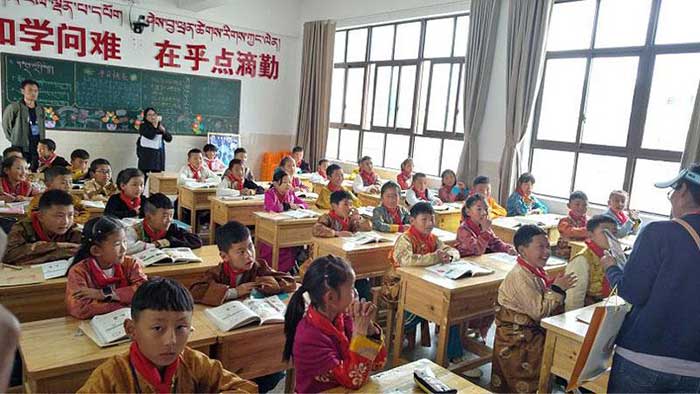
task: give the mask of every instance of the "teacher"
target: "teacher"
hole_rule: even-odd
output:
[[[137,147],[138,167],[144,174],[147,178],[149,172],[162,172],[165,168],[165,149],[164,142],[172,142],[172,135],[168,133],[161,121],[161,117],[159,116],[154,108],[149,107],[144,112],[144,122],[140,125],[139,132],[140,136],[137,142]]]
[[[39,91],[39,85],[36,81],[27,79],[21,82],[21,91],[23,98],[16,102],[10,103],[3,112],[2,119],[2,124],[5,136],[12,146],[21,147],[24,156],[34,169],[37,167],[38,156],[37,149],[38,141],[45,138],[44,108],[37,102]]]
[[[700,392],[700,235],[700,164],[694,164],[679,173],[673,180],[655,184],[660,188],[671,188],[668,197],[671,203],[673,220],[666,220],[649,223],[642,230],[637,238],[632,253],[623,270],[615,264],[612,257],[606,255],[601,259],[610,285],[618,287],[618,294],[633,306],[631,311],[626,317],[617,337],[615,354],[608,386],[608,393],[643,393]]]

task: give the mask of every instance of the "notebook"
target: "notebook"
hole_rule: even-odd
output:
[[[58,260],[41,264],[32,265],[31,268],[40,268],[42,271],[45,280],[66,276],[68,270],[73,260],[72,256],[70,259]]]

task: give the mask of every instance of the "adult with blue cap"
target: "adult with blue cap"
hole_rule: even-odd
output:
[[[668,196],[672,206],[672,219],[653,222],[646,225],[639,234],[624,269],[617,266],[611,256],[604,256],[601,260],[611,286],[617,286],[618,294],[633,306],[626,317],[616,340],[616,348],[607,391],[613,393],[700,393],[700,235],[700,164],[693,164],[668,181],[654,184],[659,188],[670,188]]]

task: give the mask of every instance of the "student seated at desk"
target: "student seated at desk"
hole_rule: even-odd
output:
[[[51,190],[42,194],[39,200],[37,212],[33,212],[29,218],[22,219],[13,225],[8,237],[7,251],[2,262],[9,264],[24,265],[38,264],[68,258],[74,255],[78,250],[81,239],[81,233],[74,221],[74,209],[72,195],[62,190]]]
[[[320,216],[312,229],[312,236],[326,238],[351,236],[358,231],[371,231],[371,225],[370,221],[362,217],[352,205],[350,193],[344,190],[336,191],[331,194],[331,210],[327,213]]]
[[[35,172],[42,173],[47,169],[57,166],[69,168],[70,164],[64,158],[59,156],[55,153],[56,145],[53,140],[47,138],[39,140],[37,145],[38,161],[38,166]]]
[[[207,144],[203,147],[204,157],[203,156],[204,162],[208,169],[215,173],[221,173],[225,171],[226,167],[224,163],[217,157],[218,149],[215,145],[211,144]]]
[[[194,307],[192,297],[184,287],[176,281],[165,278],[156,278],[143,283],[135,293],[131,306],[131,319],[127,319],[124,324],[125,331],[132,340],[129,351],[112,357],[95,369],[85,383],[77,392],[82,393],[217,393],[222,392],[257,393],[256,385],[224,369],[219,361],[210,359],[207,355],[186,346],[193,329],[192,316]]]
[[[69,193],[72,189],[72,175],[70,171],[67,167],[59,166],[55,166],[46,170],[44,174],[45,178],[46,191],[53,190],[62,190]],[[75,223],[84,224],[88,220],[90,215],[83,205],[82,200],[77,194],[71,194],[74,207]],[[34,212],[38,210],[41,193],[33,197],[26,209],[28,217]]]
[[[341,190],[344,190],[342,185],[344,180],[344,176],[342,168],[336,164],[332,164],[327,167],[327,172],[329,180],[327,185],[322,188],[316,201],[316,206],[321,209],[331,209],[330,197],[333,192]],[[360,201],[352,192],[347,192],[350,194],[353,206],[358,208],[362,205]]]
[[[491,223],[488,212],[488,208],[484,197],[478,194],[472,194],[466,201],[461,211],[462,217],[462,221],[457,232],[457,241],[455,247],[459,252],[461,257],[472,256],[478,256],[488,253],[507,253],[513,255],[517,254],[515,248],[511,245],[502,241],[492,230]]]
[[[17,157],[24,158],[23,151],[21,147],[15,146],[11,146],[7,148],[6,147],[3,151],[2,158],[4,160],[10,157]]]
[[[519,176],[516,189],[510,196],[507,201],[506,208],[507,206],[508,216],[520,216],[536,214],[546,214],[548,210],[547,206],[536,198],[532,193],[535,182],[535,179],[533,175],[529,173],[524,173]]]
[[[143,221],[138,222],[126,229],[128,244],[128,254],[136,253],[148,248],[154,247],[159,248],[169,248],[184,247],[195,249],[202,247],[202,241],[199,236],[187,231],[172,223],[174,211],[172,200],[162,193],[156,193],[146,198],[143,202],[145,215]]]
[[[310,181],[314,183],[325,183],[328,179],[326,171],[329,164],[329,161],[326,159],[322,159],[318,161],[317,167],[315,172],[311,174]]]
[[[404,207],[400,206],[400,186],[392,181],[388,181],[381,187],[381,205],[373,209],[372,223],[373,229],[380,232],[393,233],[399,232],[403,233],[410,223],[410,214]]]
[[[353,190],[355,193],[359,193],[363,192],[373,194],[379,193],[381,184],[382,183],[378,176],[373,170],[373,164],[370,156],[364,156],[359,161],[359,174],[355,178],[353,184]]]
[[[198,182],[202,183],[209,182],[214,182],[218,183],[220,181],[219,177],[206,166],[203,163],[203,155],[201,150],[197,148],[194,148],[188,151],[188,164],[182,167],[179,173],[178,182],[178,186],[184,185],[188,182]]]
[[[2,185],[2,193],[0,200],[9,203],[31,200],[33,196],[39,194],[39,191],[32,186],[31,182],[27,179],[28,165],[24,158],[13,155],[3,160],[2,165],[2,173],[0,176],[0,181]]]
[[[588,238],[587,223],[587,215],[588,197],[583,191],[575,191],[570,194],[568,205],[569,211],[567,216],[560,219],[557,227],[560,234],[560,238],[553,250],[554,254],[567,260],[571,257],[571,248],[569,245],[569,241],[583,241]]]
[[[427,176],[423,173],[415,173],[412,182],[412,187],[406,191],[406,196],[405,200],[409,208],[419,202],[427,202],[433,205],[442,205],[443,202],[429,190]]]
[[[251,169],[247,163],[247,157],[248,157],[246,149],[244,147],[240,147],[234,150],[234,159],[238,159],[241,160],[245,168],[245,178],[252,181],[256,181],[254,175]]]
[[[88,178],[89,158],[90,158],[89,154],[86,150],[82,149],[76,149],[70,154],[71,162],[70,166],[72,173],[72,179],[74,183],[78,182],[83,181]]]
[[[311,168],[308,162],[303,160],[304,155],[304,151],[303,147],[299,146],[295,146],[292,150],[292,157],[295,161],[295,165],[299,173],[311,173]]]
[[[308,191],[308,187],[302,183],[300,179],[296,176],[297,172],[297,168],[294,159],[290,156],[285,156],[281,161],[279,167],[285,170],[289,175],[291,183],[292,188],[294,192]]]
[[[355,276],[353,269],[341,258],[329,255],[315,259],[310,265],[303,278],[302,285],[291,297],[285,315],[285,330],[286,340],[283,356],[284,361],[292,360],[296,373],[296,393],[318,393],[340,386],[355,390],[361,388],[367,381],[371,372],[382,369],[386,360],[387,353],[381,328],[374,321],[376,313],[376,305],[357,299],[353,287]],[[309,293],[310,305],[306,308],[305,293]]]
[[[608,229],[613,235],[616,229],[616,221],[610,217],[603,215],[596,215],[586,223],[587,234],[585,242],[586,247],[573,257],[566,267],[566,272],[574,274],[578,279],[576,285],[568,289],[565,304],[566,312],[599,302],[610,295],[611,287],[606,277],[604,268],[601,263],[601,259],[610,246],[604,231]]]
[[[143,271],[139,261],[126,255],[127,247],[127,241],[123,225],[118,219],[110,216],[103,216],[91,219],[84,226],[81,245],[68,272],[65,301],[70,315],[80,320],[88,319],[94,316],[111,312],[129,305],[136,290],[147,278]]]
[[[228,170],[217,187],[217,195],[225,195],[227,190],[238,190],[242,196],[248,196],[258,194],[262,194],[265,192],[264,188],[260,186],[250,179],[245,178],[245,168],[242,161],[238,159],[232,159],[229,165]]]
[[[143,173],[138,168],[128,168],[119,172],[117,179],[117,184],[120,190],[119,194],[112,195],[109,199],[104,210],[104,215],[110,215],[120,219],[137,217],[144,218],[144,210],[142,202],[146,199],[143,195],[145,178]]]
[[[505,217],[507,213],[506,209],[500,205],[498,203],[491,195],[491,188],[490,181],[489,177],[485,176],[478,176],[474,178],[471,191],[471,194],[479,194],[485,197],[489,210],[489,216],[492,220],[499,217]]]
[[[576,276],[571,274],[561,274],[554,278],[548,276],[543,268],[550,256],[550,246],[546,232],[535,225],[524,225],[518,229],[514,236],[514,243],[519,255],[516,264],[506,276],[499,288],[496,309],[496,330],[493,353],[491,388],[494,392],[505,393],[533,393],[537,391],[546,331],[540,325],[541,319],[561,313],[567,290],[576,284]]]
[[[413,173],[413,166],[414,166],[412,158],[407,158],[401,163],[400,168],[401,170],[399,174],[397,174],[397,182],[402,190],[406,190],[410,189],[412,185]]]
[[[119,192],[117,185],[112,180],[112,170],[109,161],[103,158],[99,158],[92,161],[90,165],[89,172],[91,178],[84,183],[83,192],[85,199],[95,201],[106,201],[113,195]]]
[[[629,195],[625,190],[614,190],[609,194],[608,209],[604,214],[614,219],[617,224],[617,229],[614,234],[620,239],[632,234],[636,234],[639,229],[642,222],[637,211],[635,210],[628,210],[628,213],[624,212],[627,207],[627,202]]]
[[[453,202],[464,201],[470,193],[463,181],[457,181],[457,177],[454,171],[446,168],[441,174],[442,184],[441,188],[439,190],[438,197],[444,202]]]

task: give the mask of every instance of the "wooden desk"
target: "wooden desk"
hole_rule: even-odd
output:
[[[585,242],[581,241],[569,241],[569,246],[570,244],[571,250],[570,259],[580,252],[586,247]],[[622,238],[618,239],[622,245],[626,249],[632,249],[633,246],[636,240],[636,235],[632,234]]]
[[[381,203],[381,198],[380,194],[375,194],[362,192],[357,195],[363,206],[378,207]]]
[[[381,235],[392,240],[388,242],[371,243],[362,245],[356,245],[348,241],[341,237],[325,238],[313,237],[314,251],[314,257],[322,256],[330,254],[341,257],[352,264],[357,278],[379,277],[384,275],[391,265],[388,257],[391,250],[393,250],[395,240],[399,237],[400,233],[381,233]],[[456,242],[456,234],[445,231],[435,232],[443,242],[452,245]]]
[[[104,210],[104,208],[86,207],[85,208],[89,215],[88,221],[89,220],[93,218],[103,216]]]
[[[23,374],[25,391],[29,393],[53,393],[74,392],[81,387],[95,368],[111,357],[128,351],[130,343],[104,348],[100,348],[78,329],[80,321],[69,317],[51,319],[21,324],[20,351],[25,369]],[[211,329],[202,312],[193,314],[193,330],[188,345],[209,355],[210,346],[215,344],[217,339],[216,333]]]
[[[148,177],[149,182],[149,194],[160,193],[168,195],[178,195],[178,189],[177,185],[178,175],[177,173],[163,172],[158,173],[150,173]]]
[[[529,224],[536,224],[547,232],[549,240],[551,245],[556,245],[559,238],[559,232],[557,228],[559,220],[565,216],[554,214],[544,214],[542,215],[516,216],[510,217],[503,217],[494,219],[492,223],[492,229],[497,236],[506,243],[513,244],[513,237],[515,233],[522,225]]]
[[[309,218],[294,219],[282,214],[265,212],[254,212],[255,220],[255,245],[257,250],[259,242],[264,242],[271,246],[272,250],[272,258],[271,265],[273,269],[277,270],[279,265],[279,254],[280,248],[309,245],[312,241],[312,228],[318,219],[317,217]]]
[[[436,210],[435,215],[436,227],[448,231],[456,233],[460,225],[461,221],[461,203],[450,203],[448,210]]]
[[[197,211],[206,210],[210,210],[210,206],[209,197],[216,195],[216,188],[212,187],[206,188],[192,188],[185,186],[178,186],[178,219],[182,220],[183,209],[189,209],[191,213],[190,218],[191,220],[192,232],[197,234]]]
[[[62,277],[48,280],[42,283],[20,286],[0,287],[0,302],[11,311],[22,322],[29,322],[66,316],[65,296],[67,277]],[[178,281],[188,287],[208,269],[216,266],[220,262],[217,246],[211,245],[193,251],[203,259],[203,263],[195,263],[165,266],[151,266],[144,269],[145,275],[167,277]]]
[[[487,255],[466,258],[484,267],[494,269],[494,274],[457,280],[451,280],[430,272],[422,267],[401,267],[396,270],[401,277],[401,289],[396,317],[396,325],[393,348],[393,366],[398,364],[403,342],[404,326],[404,311],[408,311],[433,322],[440,327],[436,357],[436,363],[446,366],[450,363],[446,358],[446,352],[449,329],[452,325],[476,318],[493,315],[499,287],[506,275],[513,267],[515,263],[505,262]],[[468,340],[462,345],[478,357],[457,365],[453,370],[459,371],[472,369],[491,361],[492,349],[478,342]],[[551,274],[562,272],[565,266],[545,268]]]
[[[541,326],[547,330],[542,363],[540,371],[539,389],[540,393],[550,392],[551,380],[551,373],[568,380],[571,376],[576,360],[588,328],[588,324],[577,320],[577,316],[589,309],[602,304],[602,302],[580,309],[571,311],[555,316],[542,319]],[[609,373],[605,374],[592,381],[586,383],[582,386],[596,393],[606,393]]]
[[[358,390],[350,390],[344,387],[340,387],[327,391],[327,393],[416,393],[414,394],[425,393],[414,383],[413,374],[415,369],[429,367],[441,381],[450,387],[457,390],[458,394],[485,394],[490,392],[482,388],[438,365],[427,359],[422,359],[388,370],[381,372],[370,377],[367,383]]]

